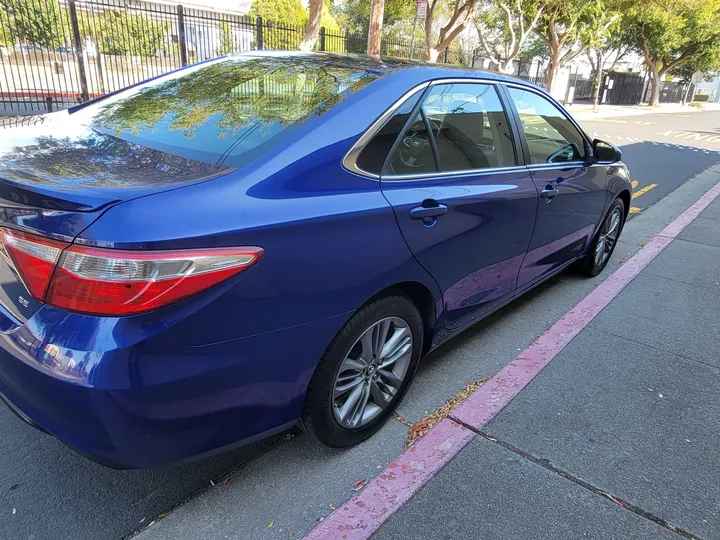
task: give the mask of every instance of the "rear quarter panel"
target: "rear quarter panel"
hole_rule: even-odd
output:
[[[265,248],[265,258],[253,268],[212,291],[162,311],[162,317],[183,342],[198,346],[214,344],[332,317],[353,312],[376,293],[403,280],[423,283],[439,302],[440,296],[432,279],[416,263],[400,235],[392,210],[380,191],[378,182],[346,171],[341,166],[342,158],[356,138],[397,98],[407,90],[407,82],[381,79],[322,116],[322,120],[302,127],[286,143],[245,168],[213,181],[131,201],[115,206],[79,236],[77,242],[126,249],[163,249],[255,245]]]

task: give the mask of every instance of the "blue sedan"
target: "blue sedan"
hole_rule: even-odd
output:
[[[0,141],[0,397],[22,418],[96,461],[119,468],[151,468],[211,453],[298,425],[321,442],[336,448],[356,444],[377,432],[403,398],[423,355],[508,302],[572,265],[588,276],[599,274],[608,262],[628,214],[632,188],[618,148],[590,138],[549,94],[523,81],[480,71],[327,54],[252,52],[197,64],[65,111],[36,118],[30,126],[4,131]]]

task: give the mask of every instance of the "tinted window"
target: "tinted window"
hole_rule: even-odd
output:
[[[483,84],[453,84],[434,86],[422,106],[430,122],[435,139],[441,171],[452,171],[516,165],[516,161],[507,119],[494,86]]]
[[[584,158],[584,140],[582,135],[567,117],[551,102],[538,94],[509,86],[508,89],[518,111],[525,133],[532,163],[559,163],[567,161],[576,161]]]
[[[399,141],[388,163],[387,167],[383,172],[387,174],[412,174],[437,172],[432,147],[433,141],[428,133],[422,111],[418,111]]]
[[[257,157],[285,137],[293,127],[325,113],[350,94],[364,87],[382,74],[362,59],[327,58],[306,56],[262,56],[242,55],[199,65],[152,81],[89,105],[74,113],[87,118],[82,120],[97,130],[143,146],[189,158],[212,163],[228,156],[226,163],[237,166]]]
[[[382,128],[365,147],[357,159],[356,163],[359,168],[365,171],[380,175],[383,164],[393,144],[400,134],[407,121],[409,116],[423,92],[423,90],[419,90],[402,104],[395,113],[385,124]]]

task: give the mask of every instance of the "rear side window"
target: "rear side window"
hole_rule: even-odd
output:
[[[510,95],[517,109],[525,134],[533,164],[554,163],[559,163],[584,159],[584,138],[575,126],[553,103],[536,93],[513,87],[507,87]]]
[[[515,153],[507,118],[494,85],[474,83],[435,85],[427,95],[417,116],[410,124],[397,145],[384,174],[411,174],[435,172],[433,152],[436,153],[439,170],[445,172],[471,170],[516,165]]]
[[[361,169],[365,171],[380,175],[383,165],[392,146],[402,131],[412,111],[416,105],[424,90],[419,90],[414,94],[401,104],[397,110],[381,129],[365,147],[357,158],[356,165]]]
[[[482,84],[453,84],[434,87],[423,104],[423,109],[429,120],[435,139],[441,171],[456,171],[516,165],[513,146],[507,119],[494,86]]]
[[[381,75],[368,60],[315,57],[310,55],[264,56],[241,55],[202,64],[170,74],[90,104],[74,113],[94,129],[129,142],[189,159],[213,163],[224,159],[227,165],[240,166],[257,157],[281,141],[297,126],[327,112],[351,94],[365,87]]]

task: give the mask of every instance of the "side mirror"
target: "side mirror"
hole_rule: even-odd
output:
[[[620,149],[614,145],[597,139],[593,140],[593,153],[595,162],[603,164],[611,164],[619,162],[622,158],[622,153]]]

